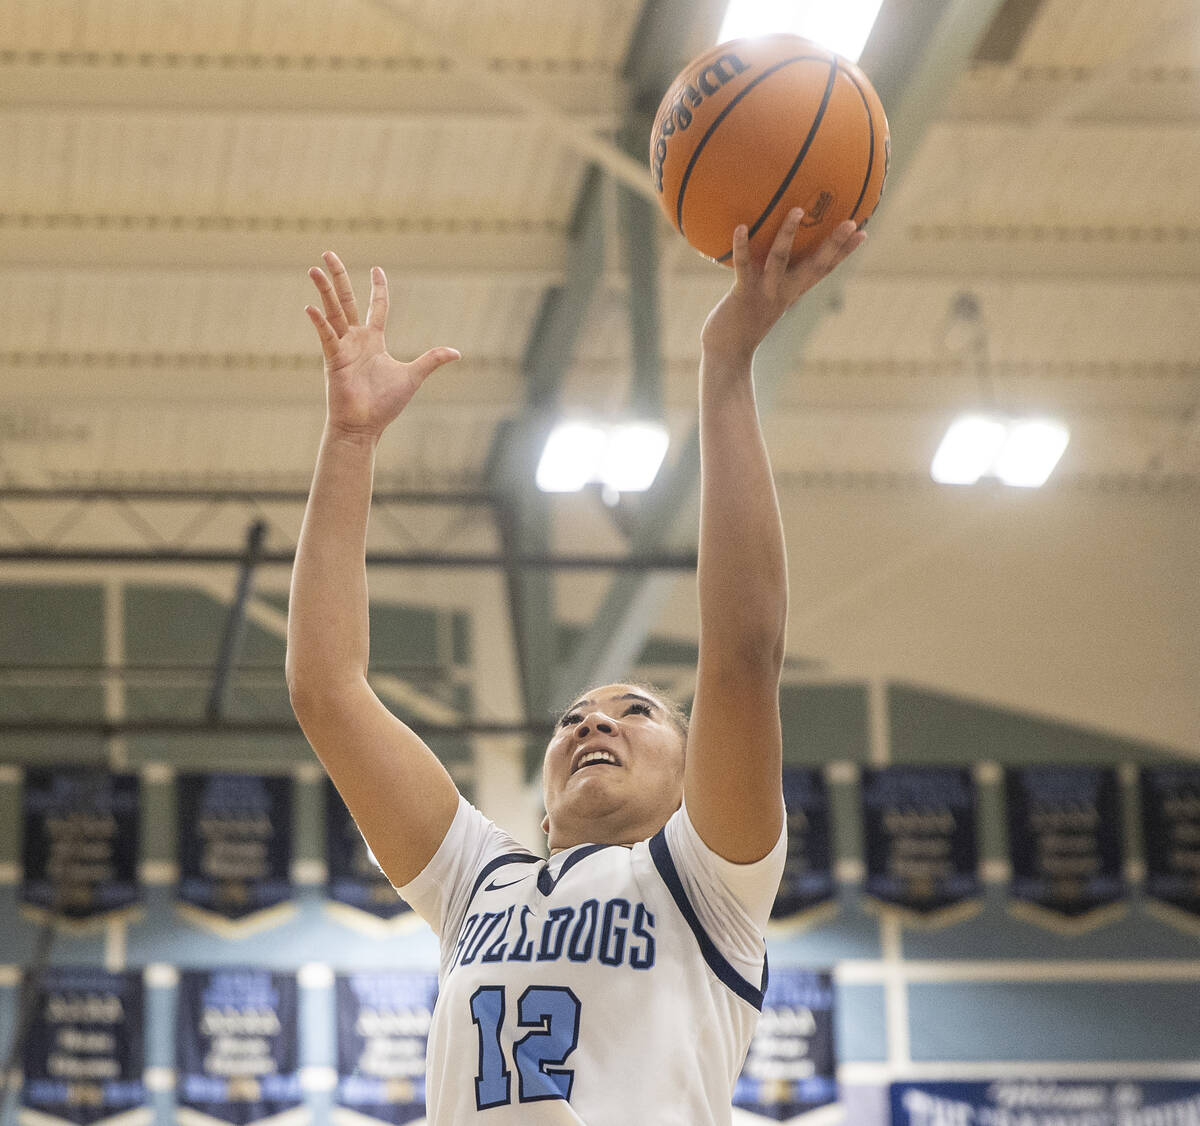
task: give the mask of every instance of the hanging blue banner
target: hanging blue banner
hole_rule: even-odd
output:
[[[327,894],[332,901],[368,914],[376,919],[389,920],[411,913],[411,908],[398,895],[376,862],[343,800],[331,781],[327,777],[325,794],[326,850],[328,866]]]
[[[206,925],[223,921],[240,923],[257,914],[289,903],[293,893],[290,875],[292,852],[292,779],[286,776],[216,773],[181,773],[177,777],[180,877],[178,894],[183,905],[201,914],[189,916]]]
[[[1140,780],[1142,821],[1146,871],[1145,892],[1153,898],[1193,917],[1200,918],[1200,765],[1143,767]]]
[[[27,908],[81,922],[94,920],[137,905],[141,897],[137,870],[139,842],[139,778],[133,774],[113,774],[91,768],[30,768],[25,771],[22,847],[23,881],[20,899]]]
[[[838,1100],[833,1023],[834,991],[830,972],[772,968],[761,1015],[734,1093],[733,1105],[770,1121],[785,1121]]]
[[[930,766],[892,766],[884,768],[867,768],[862,771],[861,792],[865,841],[865,892],[883,903],[924,917],[949,908],[962,906],[979,895],[975,789],[969,768]]]
[[[1123,870],[1122,826],[1117,775],[1113,768],[1072,765],[1011,768],[1006,772],[1007,823],[1012,874],[1011,894],[1032,920],[1072,930],[1107,919],[1111,912],[1101,910],[1119,905],[1126,892]]]
[[[425,1117],[425,1077],[427,1042],[438,985],[436,973],[397,971],[367,971],[337,976],[336,983],[338,1042],[338,1082],[334,1115],[337,1120],[339,1107],[353,1111],[355,1123],[364,1117],[397,1126]]]
[[[298,989],[295,975],[248,968],[225,968],[205,971],[185,971],[180,974],[176,1028],[178,1091],[178,1121],[186,1126],[213,1126],[214,1121],[241,1126],[282,1115],[284,1121],[308,1116],[303,1106],[298,1066]]]
[[[1102,1126],[1179,1126],[1200,1121],[1200,1081],[1080,1081],[1006,1080],[987,1082],[894,1083],[890,1088],[891,1126]]]
[[[832,900],[834,895],[834,885],[828,793],[822,773],[815,769],[788,767],[783,771],[783,789],[787,820],[787,856],[781,883],[771,913],[772,920],[794,918]]]
[[[24,1077],[22,1118],[27,1121],[71,1123],[75,1126],[95,1126],[120,1116],[124,1126],[151,1119],[143,1083],[145,1030],[142,977],[137,973],[111,973],[92,967],[50,967],[35,975],[31,1019],[22,1047]]]

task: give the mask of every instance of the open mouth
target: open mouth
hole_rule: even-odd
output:
[[[620,762],[614,753],[604,748],[595,748],[578,753],[572,765],[572,775],[582,770],[593,767],[612,766],[620,766]]]

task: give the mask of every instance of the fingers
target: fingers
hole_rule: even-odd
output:
[[[786,215],[773,242],[764,266],[764,281],[770,285],[776,285],[788,269],[793,246],[804,212],[802,208],[793,208]]]
[[[829,272],[845,258],[866,239],[866,233],[858,229],[853,220],[846,220],[837,227],[809,258],[812,267],[821,277]]]
[[[410,368],[418,380],[422,381],[443,365],[461,358],[461,354],[455,349],[447,347],[440,347],[429,350],[410,363]]]
[[[381,267],[373,267],[371,273],[371,291],[367,322],[367,327],[381,332],[385,329],[389,304],[389,297],[386,277]]]
[[[339,341],[339,337],[323,314],[313,306],[307,305],[304,310],[314,325],[320,339],[324,356],[327,361],[332,361],[336,355]]]
[[[314,267],[309,270],[309,276],[320,294],[324,310],[324,318],[331,327],[337,337],[344,335],[349,326],[346,316],[329,279],[319,267]]]
[[[743,283],[748,280],[748,276],[751,266],[751,258],[749,244],[748,228],[744,223],[735,228],[733,235],[732,256],[732,261],[735,277],[735,284]]]
[[[323,253],[322,257],[330,272],[338,301],[349,325],[356,325],[360,322],[352,286],[347,272],[342,262],[333,251]]]
[[[347,324],[352,326],[360,323],[352,286],[347,272],[339,257],[333,251],[328,251],[321,255],[332,277],[333,289]],[[330,318],[336,331],[339,326]]]

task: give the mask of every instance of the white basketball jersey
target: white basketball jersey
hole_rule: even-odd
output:
[[[769,856],[754,865],[731,865],[706,848],[682,808],[655,837],[630,847],[580,844],[547,860],[531,855],[463,799],[448,835],[426,869],[399,892],[438,932],[441,947],[440,990],[428,1043],[426,1098],[430,1125],[539,1126],[543,1124],[729,1126],[732,1093],[762,1005],[767,976],[763,929],[782,871],[786,844],[783,837]]]

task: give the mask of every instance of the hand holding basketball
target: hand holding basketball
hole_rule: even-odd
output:
[[[328,425],[342,432],[377,437],[399,415],[427,377],[444,364],[461,357],[456,350],[442,347],[429,350],[409,364],[398,361],[387,352],[384,338],[389,304],[386,276],[381,268],[373,267],[367,323],[360,324],[353,288],[346,270],[336,253],[328,252],[322,256],[333,280],[316,266],[308,273],[321,295],[324,313],[310,305],[305,309],[320,338],[324,356],[327,391]]]
[[[804,214],[800,209],[793,209],[785,218],[763,264],[759,266],[752,257],[746,225],[737,226],[733,236],[734,284],[709,315],[702,331],[702,341],[706,351],[747,361],[777,321],[806,292],[820,281],[867,239],[866,233],[857,228],[852,220],[844,221],[812,252],[792,263],[793,246]]]
[[[867,76],[851,61],[797,35],[777,34],[722,42],[684,67],[662,98],[650,136],[650,168],[659,201],[671,224],[701,253],[724,265],[731,264],[733,253],[728,236],[737,224],[746,224],[752,257],[764,261],[785,216],[796,206],[805,211],[792,247],[793,261],[815,250],[845,219],[863,227],[879,203],[887,173],[891,137],[883,107]]]

